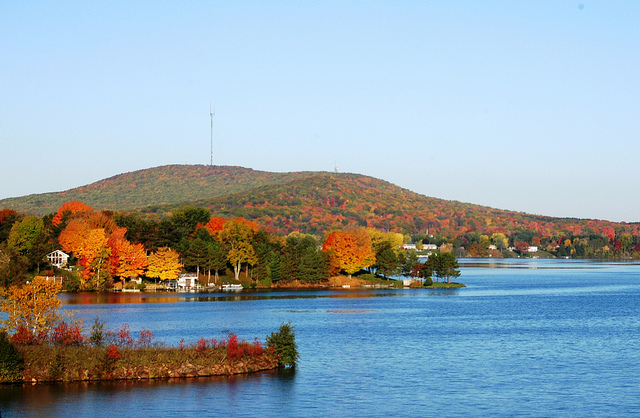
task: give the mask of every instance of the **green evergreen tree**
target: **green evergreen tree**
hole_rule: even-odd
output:
[[[387,279],[391,276],[401,273],[401,265],[399,264],[398,257],[392,247],[391,242],[383,242],[376,254],[376,272],[380,274]]]
[[[207,264],[206,269],[215,271],[214,272],[216,283],[219,278],[219,274],[224,274],[228,265],[227,262],[227,251],[223,245],[219,242],[214,240],[209,245],[211,249],[211,257]]]
[[[282,280],[282,267],[281,254],[278,252],[274,251],[269,254],[268,260],[267,260],[269,268],[271,281],[276,283]]]
[[[286,323],[283,322],[278,332],[276,333],[272,333],[266,337],[267,346],[272,347],[277,355],[279,356],[279,365],[282,367],[288,367],[295,368],[297,364],[299,357],[297,344],[295,342],[295,331],[290,322]]]
[[[201,207],[185,206],[180,210],[174,212],[171,217],[170,220],[180,235],[181,238],[189,237],[195,230],[198,224],[205,225],[211,219],[211,211]]]
[[[299,268],[299,279],[305,283],[317,283],[328,278],[328,259],[320,252],[314,249],[308,249],[301,256]]]
[[[253,279],[260,282],[264,284],[270,284],[271,280],[270,274],[270,270],[268,262],[269,257],[272,251],[267,242],[255,242],[254,245],[255,250],[258,257],[258,261],[254,267],[252,273]]]
[[[447,283],[450,283],[450,278],[455,278],[460,277],[459,264],[456,258],[453,254],[449,253],[442,253],[438,254],[435,260],[435,271],[436,275],[440,278],[446,279]]]
[[[205,241],[198,237],[193,240],[188,242],[186,250],[183,254],[183,265],[187,271],[195,271],[200,272],[200,268],[205,266],[211,257],[211,248]]]
[[[406,254],[401,253],[401,262],[402,260],[401,267],[402,265],[401,272],[402,276],[408,277],[412,274],[414,267],[419,264],[419,259],[416,250],[411,250]]]

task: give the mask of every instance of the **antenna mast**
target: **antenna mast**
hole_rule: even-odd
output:
[[[214,123],[215,107],[212,108],[211,101],[210,104],[210,108],[211,128],[211,156],[210,165],[213,166],[213,133]]]

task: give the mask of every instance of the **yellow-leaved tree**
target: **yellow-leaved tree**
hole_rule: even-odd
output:
[[[245,262],[248,270],[248,265],[254,265],[258,262],[258,257],[252,244],[252,240],[256,230],[249,223],[250,221],[243,220],[243,218],[239,218],[235,220],[226,222],[222,230],[218,232],[221,241],[229,250],[227,254],[227,258],[234,268],[234,276],[235,280],[239,280],[239,274],[242,266]]]
[[[180,257],[176,251],[168,247],[162,247],[148,257],[148,267],[146,275],[153,278],[159,278],[160,280],[175,279],[178,277],[183,266],[179,261]]]
[[[373,251],[377,253],[387,244],[391,247],[396,255],[400,252],[404,241],[404,237],[402,234],[393,232],[383,232],[378,230],[374,228],[368,227],[366,231],[370,238],[371,246]]]
[[[8,318],[2,321],[3,329],[13,331],[17,330],[21,326],[25,327],[35,336],[45,334],[49,332],[58,318],[57,310],[62,305],[57,295],[61,288],[61,284],[47,279],[43,277],[36,277],[29,283],[19,286],[12,286],[2,294],[2,310],[8,314]]]

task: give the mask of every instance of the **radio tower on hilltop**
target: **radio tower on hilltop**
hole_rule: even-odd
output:
[[[215,109],[215,105],[212,109],[211,101],[210,103],[210,108],[211,128],[211,156],[210,165],[213,166],[213,135],[214,121]]]

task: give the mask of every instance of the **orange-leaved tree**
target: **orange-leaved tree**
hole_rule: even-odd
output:
[[[133,244],[123,238],[115,238],[112,236],[109,240],[109,246],[111,249],[111,253],[109,261],[111,275],[123,278],[136,278],[144,274],[149,263],[143,244]]]
[[[84,280],[84,287],[89,288],[90,286],[89,279],[95,279],[95,289],[102,289],[110,275],[108,260],[111,253],[111,249],[108,245],[108,239],[104,229],[98,228],[89,230],[83,242],[81,247],[77,253],[79,255],[81,264],[84,268],[82,271],[82,276]]]
[[[238,223],[242,223],[248,226],[252,229],[254,233],[257,232],[260,228],[260,226],[257,222],[253,221],[247,219],[242,217],[237,218],[233,220]]]
[[[71,219],[59,236],[58,241],[64,251],[71,252],[78,258],[80,265],[84,267],[82,271],[83,282],[81,287],[87,289],[94,287],[99,290],[109,283],[113,275],[120,275],[117,271],[119,264],[123,263],[122,269],[127,274],[132,266],[127,264],[127,258],[123,254],[135,257],[131,261],[135,261],[136,266],[133,270],[133,275],[137,276],[143,274],[147,256],[140,256],[140,248],[132,249],[125,242],[126,228],[118,227],[112,217],[98,211],[84,211],[75,218]],[[116,247],[120,246],[126,246],[126,251]],[[142,271],[139,270],[142,264]]]
[[[70,222],[60,234],[58,241],[62,247],[63,251],[70,252],[75,254],[79,252],[82,247],[88,233],[91,228],[86,219],[75,219]]]
[[[204,226],[204,227],[213,237],[217,233],[223,229],[224,225],[227,221],[226,219],[219,217],[212,217]]]
[[[180,256],[176,251],[168,247],[162,247],[148,257],[148,264],[147,277],[158,278],[161,280],[174,279],[178,277],[183,266],[180,262]]]
[[[329,252],[330,264],[338,267],[346,272],[350,279],[352,274],[375,263],[375,254],[371,245],[371,240],[369,235],[363,227],[351,230],[336,230],[329,233],[323,245],[323,250]]]
[[[21,286],[12,286],[7,290],[2,290],[2,310],[8,314],[8,318],[2,321],[3,328],[16,331],[19,327],[24,327],[34,336],[39,336],[49,332],[58,318],[57,311],[61,304],[57,294],[61,288],[61,284],[52,280],[48,280],[43,277],[39,276],[26,284]]]
[[[65,215],[70,215],[74,214],[78,212],[87,211],[91,211],[94,209],[78,201],[69,201],[71,202],[66,202],[61,205],[52,219],[52,225],[56,226],[62,223]]]

